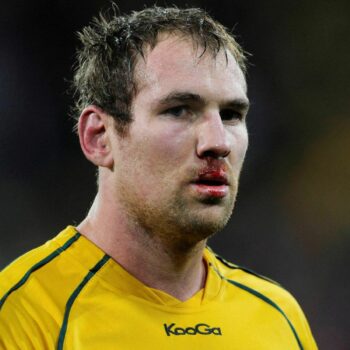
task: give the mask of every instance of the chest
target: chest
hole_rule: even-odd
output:
[[[216,303],[199,311],[194,309],[178,310],[164,306],[157,306],[144,302],[139,302],[135,299],[117,300],[111,300],[107,298],[94,303],[90,300],[81,300],[72,307],[66,326],[66,331],[61,335],[62,349],[82,349],[86,350],[102,348],[106,350],[113,349],[161,349],[217,349],[255,349],[268,350],[281,349],[300,349],[293,333],[286,320],[275,310],[261,303]]]

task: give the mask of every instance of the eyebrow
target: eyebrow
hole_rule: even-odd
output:
[[[162,105],[167,105],[178,102],[185,103],[192,103],[205,104],[206,100],[198,94],[194,94],[189,92],[173,92],[157,101],[157,104]],[[219,104],[224,108],[231,108],[246,111],[249,109],[250,104],[248,98],[237,98],[232,100],[223,101]]]
[[[190,102],[205,103],[205,101],[200,95],[187,92],[173,92],[162,98],[157,102],[161,105],[167,105],[171,103],[178,102]]]
[[[245,98],[238,98],[231,101],[227,101],[227,103],[224,103],[225,108],[230,108],[240,110],[245,112],[249,110],[250,104],[249,100]]]

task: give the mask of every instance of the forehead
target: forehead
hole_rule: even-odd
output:
[[[244,98],[246,94],[246,83],[244,75],[236,61],[230,52],[222,49],[215,57],[212,52],[204,51],[202,47],[197,47],[191,38],[175,35],[168,34],[160,37],[156,46],[152,49],[150,48],[146,49],[144,59],[139,59],[135,68],[135,78],[138,93],[142,93],[145,90],[151,90],[155,94],[165,94],[174,89],[193,92],[198,94],[210,92],[213,88],[217,89],[220,86],[218,93],[224,94],[223,98]]]

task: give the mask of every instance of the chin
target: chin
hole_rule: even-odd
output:
[[[231,212],[219,215],[212,213],[205,215],[192,216],[191,220],[188,220],[187,224],[183,225],[181,229],[182,236],[190,240],[193,240],[193,242],[198,242],[207,239],[222,230],[227,224],[231,216],[232,210]]]
[[[215,198],[208,198],[204,203],[202,200],[200,206],[195,209],[184,212],[182,218],[177,222],[181,227],[181,232],[186,232],[187,235],[193,236],[201,239],[205,239],[222,230],[227,224],[232,214],[234,206],[234,200],[225,201]]]

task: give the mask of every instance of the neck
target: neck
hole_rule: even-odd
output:
[[[122,266],[127,271],[146,285],[163,291],[182,301],[187,300],[197,292],[204,287],[206,276],[206,269],[203,259],[203,252],[206,242],[205,240],[192,244],[181,242],[167,241],[147,232],[128,217],[125,211],[114,202],[101,198],[101,193],[99,192],[85,220],[77,227],[78,231],[98,246]]]

